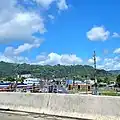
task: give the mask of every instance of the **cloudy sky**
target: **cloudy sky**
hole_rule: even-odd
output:
[[[59,64],[63,65],[80,64],[84,64],[93,65],[93,60],[92,58],[93,52],[95,49],[97,56],[97,67],[102,69],[103,68],[107,70],[111,69],[113,70],[120,69],[120,29],[119,25],[120,21],[120,17],[119,13],[120,9],[120,1],[118,0],[73,0],[0,0],[0,61],[11,62],[37,64],[45,65],[47,64],[52,65]]]

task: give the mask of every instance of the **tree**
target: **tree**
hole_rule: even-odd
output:
[[[120,73],[117,77],[116,82],[116,83],[120,88]]]
[[[22,77],[20,82],[23,83],[25,79],[26,78]]]
[[[109,84],[110,82],[108,78],[109,77],[105,77],[103,82]]]
[[[90,66],[84,65],[85,66],[81,65],[70,65],[72,66],[58,65],[53,66],[47,65],[36,65],[22,64],[10,63],[0,62],[0,78],[4,79],[2,78],[7,77],[5,78],[9,77],[13,77],[12,78],[16,77],[16,74],[21,73],[30,73],[35,77],[39,78],[52,79],[52,75],[54,75],[55,78],[59,78],[73,79],[74,75],[76,78],[76,80],[85,80],[85,78],[86,74],[89,78],[93,78],[94,81],[94,68]],[[98,70],[97,74],[97,78],[98,77],[104,78],[105,76],[109,78],[109,81],[112,76],[110,73],[104,70]],[[67,78],[66,77],[67,75]]]
[[[100,78],[97,78],[97,82],[100,83],[104,81]]]
[[[11,77],[7,77],[5,81],[14,82],[15,80],[15,79]]]

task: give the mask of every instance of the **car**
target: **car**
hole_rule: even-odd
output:
[[[58,93],[63,93],[62,90],[58,90]]]

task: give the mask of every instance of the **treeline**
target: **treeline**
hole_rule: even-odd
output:
[[[16,64],[12,63],[0,62],[0,78],[11,77],[16,77],[17,74],[23,73],[25,72],[30,73],[35,77],[47,79],[50,79],[54,77],[55,78],[66,78],[73,79],[71,78],[76,77],[76,79],[83,79],[87,77],[92,78],[94,78],[94,68],[90,66],[86,65],[73,65],[69,66],[59,65],[52,66],[48,65],[43,66],[41,65],[37,65],[21,64]],[[97,72],[96,73],[98,78],[102,77],[111,76],[113,75],[108,72],[104,70],[97,70]]]

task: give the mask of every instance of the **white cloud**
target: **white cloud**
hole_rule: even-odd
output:
[[[0,61],[2,61],[11,63],[15,62],[13,60],[7,57],[2,54],[0,54]]]
[[[10,46],[8,47],[6,47],[4,53],[3,53],[6,57],[9,56],[14,56],[15,55],[14,52],[14,48]]]
[[[102,69],[109,70],[107,69],[106,69],[104,65],[97,65],[97,69]]]
[[[19,0],[1,0],[0,3],[0,44],[2,44],[11,43],[11,46],[6,46],[6,47],[3,53],[0,53],[0,61],[11,62],[15,62],[20,63],[24,62],[29,63],[33,63],[33,61],[35,61],[35,63],[44,64],[48,64],[52,65],[57,64],[78,64],[82,62],[82,60],[74,55],[60,55],[55,53],[51,53],[47,55],[43,55],[43,54],[36,57],[36,60],[31,60],[29,58],[21,56],[23,52],[25,52],[31,50],[31,49],[40,47],[41,43],[41,39],[40,41],[39,38],[33,39],[37,36],[35,36],[36,32],[38,36],[45,33],[47,30],[45,26],[46,16],[50,18],[50,19],[54,19],[54,16],[49,14],[49,16],[46,11],[53,5],[56,5],[57,9],[55,10],[64,10],[68,9],[68,6],[66,0],[22,0],[20,3]],[[15,44],[13,43],[18,43],[16,44],[22,43],[17,47],[13,47],[12,44]],[[24,3],[26,6],[23,5]],[[46,14],[43,13],[46,12]],[[19,5],[18,3],[19,1]]]
[[[55,53],[50,53],[47,57],[47,58],[44,62],[44,64],[54,65],[58,64],[62,64],[60,62],[61,56]]]
[[[104,64],[104,69],[111,70],[116,70],[120,69],[120,58],[119,57],[115,57],[113,58],[105,58],[104,61],[103,66]]]
[[[41,41],[42,40],[35,40],[34,43],[29,44],[31,43],[24,43],[24,44],[19,46],[18,48],[14,50],[15,55],[17,55],[21,53],[32,49],[32,48],[36,48],[40,47]]]
[[[40,65],[54,65],[58,64],[65,65],[71,65],[84,64],[82,59],[81,58],[76,56],[77,55],[65,54],[60,54],[62,55],[55,53],[45,54],[41,54],[36,56],[36,59],[32,59],[32,60],[26,57],[14,55],[7,55],[0,53],[0,61],[2,61],[14,63],[26,63]],[[113,58],[107,58],[103,59],[99,57],[97,57],[97,67],[98,69],[113,70],[119,70],[120,68],[120,57],[118,56],[117,56]],[[93,65],[93,60],[91,59],[88,60],[89,65]],[[9,47],[8,51],[11,53],[10,51],[14,51],[15,49]]]
[[[88,63],[91,64],[95,63],[94,62],[94,60],[92,59],[88,59]],[[97,58],[96,56],[96,62],[100,62],[101,60],[102,59],[98,56]]]
[[[97,69],[101,69],[110,70],[119,70],[120,68],[120,57],[118,56],[111,58],[103,58],[105,59],[98,57],[97,58],[97,64],[96,65]],[[93,59],[89,59],[88,62],[88,64],[93,66]]]
[[[88,63],[91,64],[95,63],[94,62],[94,60],[92,59],[88,59]]]
[[[15,51],[16,53],[16,50],[19,50],[17,49],[21,47],[19,47],[16,49],[12,47],[7,47],[4,53],[2,54],[0,54],[0,61],[10,62],[13,63],[17,62],[18,63],[27,63],[32,64],[47,65],[55,65],[59,64],[64,65],[73,65],[82,64],[83,60],[75,55],[63,54],[60,55],[56,53],[42,54],[36,56],[36,59],[32,59],[32,60],[26,57],[23,57],[17,54],[19,53],[24,51],[19,51],[16,55]]]
[[[44,55],[40,54],[42,55],[37,55],[36,58],[37,63],[38,62],[44,61],[49,58],[47,57],[49,56]]]
[[[9,21],[4,22],[0,24],[0,43],[3,42],[1,43],[5,43],[18,40],[28,41],[32,41],[32,34],[36,32],[44,33],[46,30],[44,26],[44,22],[42,21],[44,21],[41,17],[34,13],[29,13],[29,12],[27,13],[19,13],[15,14],[13,18]]]
[[[68,6],[66,0],[31,0],[37,3],[39,5],[46,9],[50,8],[52,4],[52,3],[56,3],[58,7],[59,10],[64,10],[68,9]]]
[[[78,57],[75,55],[69,55],[65,54],[61,56],[61,60],[62,64],[70,64],[68,65],[75,64],[73,65],[77,64],[81,64],[82,63],[82,59]]]
[[[35,2],[42,6],[42,7],[47,8],[54,2],[57,0],[32,0]]]
[[[120,48],[116,48],[118,49],[115,49],[113,53],[120,54]]]
[[[110,34],[110,32],[105,30],[106,29],[102,26],[98,26],[100,27],[97,26],[95,27],[93,27],[90,31],[86,32],[88,33],[86,34],[88,39],[92,41],[103,41],[107,40]]]
[[[52,65],[60,64],[63,65],[70,65],[75,64],[73,65],[77,64],[81,64],[82,63],[82,59],[76,56],[77,55],[72,55],[64,54],[60,55],[56,53],[51,53],[47,55],[41,55],[37,56],[36,60],[38,61],[35,63],[45,65],[47,64]]]
[[[52,20],[56,18],[54,16],[49,14],[48,17]]]
[[[34,33],[44,34],[47,30],[45,27],[45,20],[46,16],[43,13],[46,11],[41,9],[45,7],[48,8],[49,8],[53,2],[57,3],[54,5],[56,5],[59,3],[63,4],[64,7],[63,8],[64,10],[67,6],[66,1],[60,0],[24,0],[21,2],[25,2],[22,4],[19,4],[18,5],[18,0],[1,0],[0,3],[0,43],[4,43],[3,44],[13,41],[21,41],[21,40],[26,42],[31,41],[32,41],[32,37],[34,36]],[[54,16],[50,15],[48,16],[52,19],[54,19]],[[27,4],[27,10],[24,5],[22,5],[25,3]],[[36,8],[37,9],[33,9],[35,6],[36,5]],[[32,4],[30,3],[35,3],[37,4]],[[33,7],[33,8],[31,7],[32,5]],[[60,8],[59,8],[59,9],[63,10]]]
[[[107,58],[103,59],[100,63],[97,63],[97,68],[99,69],[112,70],[120,70],[120,57],[118,56],[111,58]]]
[[[52,3],[56,2],[57,5],[59,10],[64,10],[68,9],[68,4],[67,6],[66,0],[32,0],[41,6],[45,8],[49,8]]]
[[[57,3],[59,10],[64,10],[68,9],[68,4],[67,6],[66,0],[58,0],[58,3]]]
[[[20,54],[26,51],[28,51],[34,48],[36,48],[40,47],[42,40],[40,40],[36,39],[36,41],[35,39],[33,43],[25,43],[22,45],[18,46],[18,48],[14,49],[16,48],[10,47],[6,47],[4,54],[7,56],[15,56]]]
[[[6,43],[8,42],[21,40],[24,41],[31,41],[32,39],[33,33],[37,32],[42,33],[44,33],[46,31],[44,23],[44,21],[43,17],[34,12],[24,11],[18,7],[16,7],[17,1],[18,0],[1,0],[0,9],[0,43]]]
[[[50,19],[54,19],[54,16],[49,14],[49,16],[46,11],[49,10],[50,7],[52,7],[52,3],[58,7],[59,8],[54,10],[65,10],[68,8],[66,0],[23,0],[19,2],[19,0],[1,0],[0,3],[0,44],[12,43],[11,44],[11,46],[6,46],[6,47],[3,54],[2,52],[0,55],[0,61],[13,62],[25,62],[29,63],[33,62],[26,57],[21,56],[21,53],[30,50],[34,48],[38,48],[41,44],[41,39],[39,42],[39,37],[35,39],[36,35],[35,35],[37,32],[37,37],[38,36],[45,33],[47,30],[45,26],[46,16],[50,18]],[[54,53],[52,53],[46,56],[43,55],[43,57],[41,56],[36,57],[36,62],[38,59],[45,64],[51,64],[60,63],[58,59],[62,56]],[[22,43],[22,45],[19,45],[17,48],[12,46],[14,43],[18,43],[16,44]],[[45,62],[43,61],[44,59],[45,61]],[[23,5],[25,4],[26,6]],[[78,61],[79,63],[79,58]]]
[[[17,56],[5,56],[4,54],[0,54],[0,61],[2,61],[12,63],[30,63],[28,58],[27,57]]]
[[[120,34],[119,34],[115,32],[114,32],[112,36],[114,38],[120,38]]]

